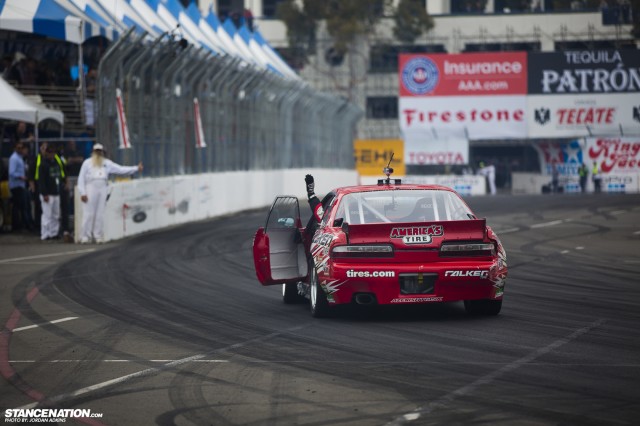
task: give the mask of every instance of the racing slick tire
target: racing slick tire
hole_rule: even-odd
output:
[[[305,298],[299,295],[297,287],[297,283],[287,283],[282,285],[282,299],[285,304],[294,304],[302,302]]]
[[[501,310],[502,303],[502,299],[497,300],[485,299],[479,300],[465,300],[464,303],[465,308],[468,314],[473,315],[479,315],[494,316],[499,314]]]
[[[310,307],[311,313],[314,318],[323,318],[329,316],[329,307],[326,295],[324,291],[318,282],[317,272],[314,266],[311,271],[310,290]]]

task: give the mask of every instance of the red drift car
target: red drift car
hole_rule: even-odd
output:
[[[335,305],[352,303],[366,305],[428,304],[442,302],[463,301],[467,312],[473,314],[496,315],[500,312],[507,273],[506,254],[497,236],[486,224],[486,220],[477,218],[456,192],[447,187],[428,185],[401,185],[398,180],[387,179],[376,186],[360,186],[339,188],[323,198],[324,215],[319,225],[302,228],[297,197],[277,197],[270,210],[265,227],[258,230],[253,243],[254,262],[258,280],[264,285],[282,284],[284,303],[294,303],[303,298],[309,298],[313,317],[325,317]]]

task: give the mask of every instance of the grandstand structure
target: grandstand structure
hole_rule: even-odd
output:
[[[220,20],[213,9],[202,13],[194,2],[185,7],[177,0],[150,1],[140,0],[39,0],[26,4],[17,0],[7,0],[0,3],[0,46],[4,60],[2,71],[9,81],[31,98],[66,113],[63,139],[95,136],[118,162],[144,161],[146,175],[155,177],[191,173],[329,166],[340,168],[353,168],[351,152],[354,127],[363,114],[354,104],[345,99],[314,89],[287,65],[257,30],[243,20]],[[59,77],[73,73],[75,67],[75,80],[63,87],[56,86]],[[66,63],[54,70],[60,61]]]

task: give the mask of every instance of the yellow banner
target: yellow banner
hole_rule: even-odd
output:
[[[354,156],[356,169],[361,176],[375,176],[384,177],[383,168],[386,167],[393,152],[393,160],[390,165],[394,170],[393,176],[404,176],[406,172],[404,161],[404,144],[402,140],[398,139],[369,139],[365,140],[354,140]]]

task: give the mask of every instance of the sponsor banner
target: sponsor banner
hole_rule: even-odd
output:
[[[640,192],[640,175],[626,173],[617,175],[613,174],[604,175],[601,183],[602,191],[610,193],[636,193]]]
[[[588,193],[593,191],[592,170],[594,162],[598,163],[600,172],[602,176],[602,192],[611,192],[635,193],[640,191],[639,183],[640,169],[640,137],[610,137],[608,138],[590,138],[568,141],[547,141],[538,143],[534,145],[539,154],[542,175],[547,176],[543,183],[547,184],[551,182],[553,164],[555,163],[559,177],[559,182],[565,193],[574,193],[581,192],[579,177],[579,167],[583,163],[587,166],[588,176],[586,189]]]
[[[408,130],[404,132],[404,161],[406,165],[465,165],[469,163],[469,143],[467,139],[463,137],[448,137],[441,139],[434,139],[433,132],[424,130]]]
[[[553,165],[555,162],[560,177],[579,177],[578,169],[583,162],[589,167],[593,164],[586,155],[584,148],[584,140],[560,141],[551,140],[537,143],[533,145],[538,152],[543,175],[544,174],[551,176]]]
[[[527,97],[528,136],[532,138],[566,138],[588,136],[595,134],[620,134],[621,129],[635,129],[640,133],[640,95],[631,93],[626,94],[592,95],[591,94],[567,96],[532,95]]]
[[[614,174],[640,173],[640,137],[603,137],[599,138],[586,138],[585,153],[589,164],[597,162],[600,170],[603,175]]]
[[[640,50],[594,50],[592,51],[576,51],[529,53],[528,62],[528,94],[555,94],[606,93],[640,92]]]
[[[469,140],[508,138],[526,138],[527,131],[526,124],[526,97],[517,95],[506,96],[457,97],[459,96],[421,98],[413,97],[403,97],[399,99],[400,125],[402,131],[420,129],[431,131],[439,138],[449,135],[459,135],[463,132]]]
[[[400,54],[399,59],[399,84],[401,97],[408,96],[464,96],[526,94],[527,88],[527,52],[489,52],[487,53],[440,54]]]
[[[401,176],[405,175],[404,153],[404,144],[402,140],[390,139],[371,139],[367,140],[354,140],[354,155],[356,170],[362,176],[383,176],[383,168],[387,166],[393,153],[393,160],[390,165],[394,170],[394,176]]]

